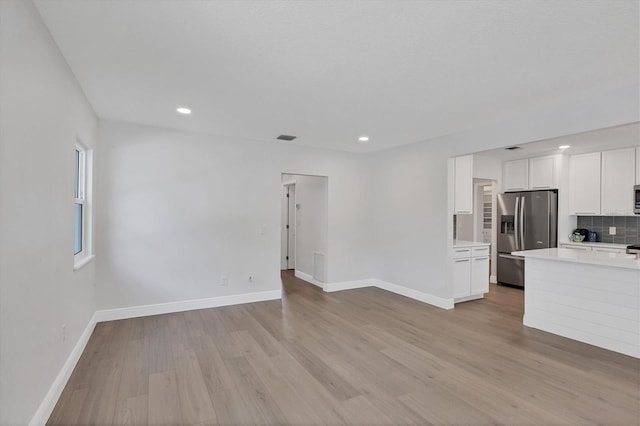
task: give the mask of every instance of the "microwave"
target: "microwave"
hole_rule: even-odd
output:
[[[640,185],[635,185],[634,188],[634,213],[636,214],[640,214]]]

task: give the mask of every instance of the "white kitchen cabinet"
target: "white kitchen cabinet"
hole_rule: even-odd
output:
[[[574,215],[599,215],[601,211],[600,199],[601,191],[601,154],[597,152],[588,154],[574,155],[570,157],[569,172],[569,214]],[[629,205],[632,205],[630,197]]]
[[[593,247],[592,246],[591,251],[596,252],[613,253],[626,254],[626,249],[622,249],[609,247]]]
[[[470,294],[471,266],[471,258],[467,258],[465,259],[453,259],[453,272],[454,294],[454,298],[469,296]]]
[[[455,158],[454,175],[454,208],[455,214],[472,214],[473,210],[473,155],[469,155]]]
[[[454,246],[453,252],[451,256],[453,283],[453,297],[456,303],[466,301],[482,298],[484,294],[489,291],[489,259],[490,247],[488,244],[476,243],[466,243],[462,246]]]
[[[587,246],[582,246],[575,244],[576,245],[568,244],[560,244],[560,248],[562,248],[579,251],[583,251],[588,252],[586,251],[591,251],[591,247]]]
[[[534,190],[553,189],[557,188],[556,177],[556,157],[552,156],[548,156],[529,159],[529,189]]]
[[[627,148],[602,152],[601,187],[602,200],[601,209],[602,215],[633,215],[633,201],[634,197],[633,188],[633,183],[636,177],[635,164],[635,157],[636,153],[634,148]]]
[[[562,248],[579,251],[611,253],[626,254],[626,247],[623,245],[616,246],[606,245],[606,243],[561,243],[559,248]]]
[[[471,258],[471,273],[470,292],[472,295],[479,294],[483,294],[489,291],[489,256],[483,256],[481,257],[475,257]]]
[[[516,191],[529,189],[528,174],[528,168],[529,164],[528,159],[507,161],[503,165],[503,187],[505,191]]]

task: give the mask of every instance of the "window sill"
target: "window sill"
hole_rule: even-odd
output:
[[[81,269],[95,259],[95,255],[88,255],[90,256],[83,257],[83,258],[76,261],[74,261],[74,271],[77,271]]]

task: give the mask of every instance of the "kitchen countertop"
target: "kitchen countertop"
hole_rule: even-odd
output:
[[[577,242],[565,241],[558,244],[582,245],[594,247],[611,248],[622,249],[626,249],[628,245],[633,245],[631,244],[606,243],[604,242],[587,242],[589,241]]]
[[[459,240],[454,240],[453,243],[453,248],[469,247],[490,246],[490,243],[478,242]]]
[[[512,255],[534,258],[565,262],[580,263],[620,268],[640,270],[640,260],[633,255],[620,253],[610,253],[586,251],[586,252],[560,248],[552,248],[548,249],[542,249],[512,252]]]

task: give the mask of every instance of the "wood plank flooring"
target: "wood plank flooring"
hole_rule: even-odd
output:
[[[283,274],[283,300],[258,303],[99,323],[49,420],[49,425],[244,424],[581,424],[640,425],[640,361],[635,359],[522,326],[523,291],[493,285],[486,299],[457,305],[454,311],[441,310],[373,287],[327,294],[287,272]]]

